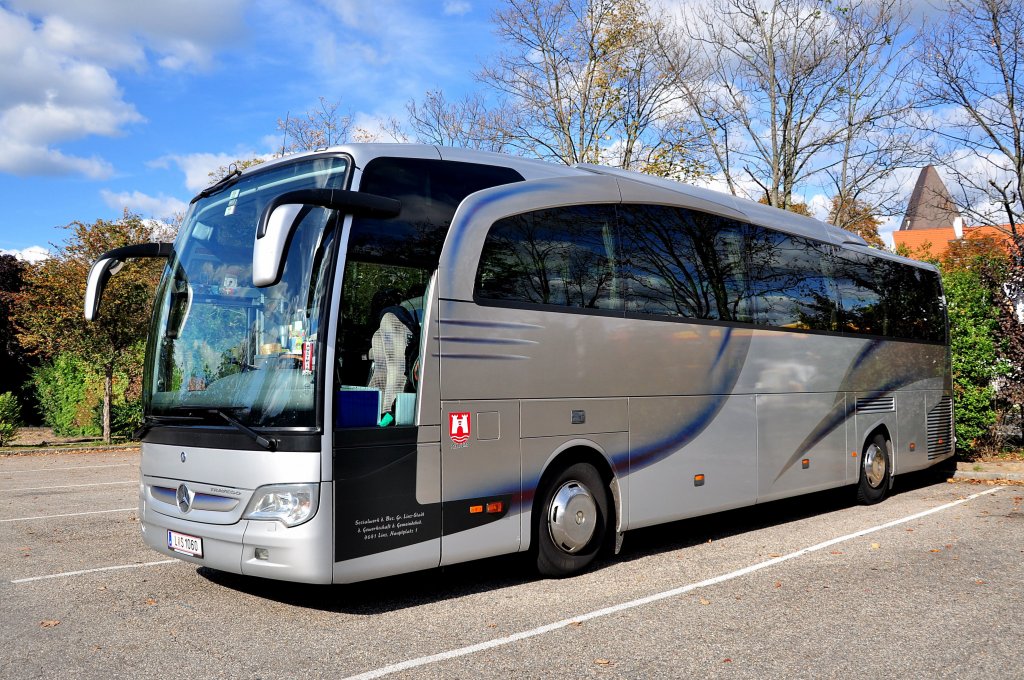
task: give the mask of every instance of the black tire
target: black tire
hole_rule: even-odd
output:
[[[577,462],[553,476],[539,489],[534,510],[532,550],[539,574],[551,577],[564,577],[578,573],[590,565],[606,542],[609,529],[610,505],[607,486],[592,465]],[[556,520],[573,516],[575,520],[567,525]],[[556,509],[562,512],[561,517],[552,515]],[[563,512],[568,507],[572,512]]]
[[[858,502],[865,505],[870,505],[880,502],[888,495],[892,468],[888,442],[880,432],[870,440],[862,453],[860,461],[860,472],[857,493]]]

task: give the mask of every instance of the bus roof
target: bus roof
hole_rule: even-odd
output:
[[[663,203],[705,209],[716,205],[720,214],[735,216],[737,212],[750,222],[796,235],[829,242],[850,249],[924,268],[935,269],[932,265],[871,247],[858,235],[822,221],[714,190],[614,167],[590,164],[565,165],[493,152],[422,144],[394,143],[352,143],[287,156],[245,169],[246,173],[313,155],[327,153],[344,153],[352,156],[358,169],[375,158],[385,157],[430,158],[441,160],[504,166],[518,171],[526,180],[599,174],[641,184],[656,191],[644,193],[649,197],[664,192]]]

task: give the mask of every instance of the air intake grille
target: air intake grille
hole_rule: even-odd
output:
[[[937,405],[928,413],[927,422],[927,433],[928,459],[932,459],[952,452],[953,448],[952,435],[953,431],[952,412],[952,397],[946,396],[941,398]]]
[[[895,400],[892,395],[887,397],[863,398],[858,399],[856,403],[856,408],[858,413],[866,414],[890,412],[895,411]]]

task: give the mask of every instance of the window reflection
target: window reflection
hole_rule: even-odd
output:
[[[615,272],[614,209],[609,206],[575,206],[534,212],[504,219],[494,224],[485,242],[478,281],[477,296],[481,298],[594,309],[621,309],[622,303]]]
[[[838,248],[828,243],[685,208],[649,205],[564,207],[523,214],[498,221],[491,228],[483,249],[476,293],[478,298],[532,304],[624,310],[628,313],[666,317],[748,323],[777,328],[824,331],[940,342],[945,340],[945,310],[937,273],[880,256]]]
[[[634,205],[622,207],[621,225],[624,257],[623,270],[628,282],[628,311],[645,314],[739,321],[750,321],[750,314],[745,282],[746,275],[743,259],[745,234],[742,225],[718,216],[679,208]]]

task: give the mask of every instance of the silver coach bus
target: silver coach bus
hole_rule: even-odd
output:
[[[145,542],[161,553],[224,571],[302,582],[351,582],[518,551],[531,551],[542,575],[567,575],[585,568],[603,547],[617,550],[627,530],[843,485],[853,486],[864,504],[884,499],[896,474],[925,468],[953,454],[951,376],[943,293],[934,267],[869,248],[861,238],[829,225],[738,198],[621,170],[592,166],[565,167],[499,155],[415,145],[350,145],[281,159],[230,175],[194,198],[175,244],[134,245],[102,255],[90,273],[85,316],[95,318],[105,282],[131,257],[168,258],[156,297],[146,359],[139,514]]]

